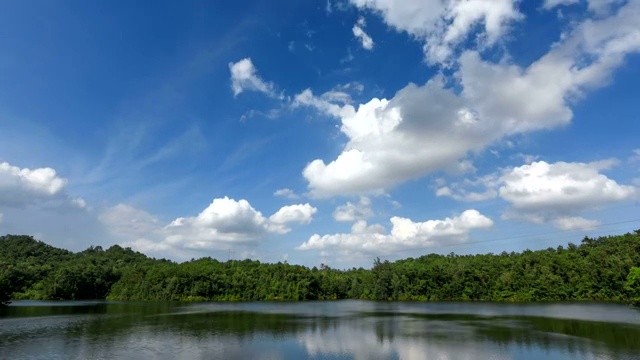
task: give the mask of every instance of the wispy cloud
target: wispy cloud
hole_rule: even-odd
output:
[[[362,17],[353,25],[352,30],[353,34],[360,42],[362,47],[367,50],[373,50],[374,42],[372,38],[366,33],[364,29],[366,25],[365,19]]]

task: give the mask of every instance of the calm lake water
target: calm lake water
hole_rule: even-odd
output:
[[[17,301],[7,308],[0,308],[0,358],[7,359],[437,359],[640,359],[640,311],[623,305],[583,303],[541,304],[441,303],[384,303],[361,301],[286,303],[141,303],[119,302],[51,302]]]

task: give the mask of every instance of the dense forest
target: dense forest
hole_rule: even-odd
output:
[[[437,301],[444,300],[479,301],[507,301],[511,302],[581,300],[631,302],[640,305],[640,230],[625,235],[594,238],[585,237],[579,245],[570,244],[544,250],[478,255],[433,254],[391,262],[374,260],[372,269],[337,270],[324,265],[319,268],[282,263],[272,264],[249,260],[221,262],[207,257],[182,263],[150,258],[138,252],[115,245],[106,250],[96,246],[77,253],[53,247],[27,236],[0,236],[0,303],[6,303],[11,299],[83,299],[200,301],[325,300],[348,299]]]

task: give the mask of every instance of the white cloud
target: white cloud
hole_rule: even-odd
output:
[[[463,159],[447,166],[442,170],[447,173],[453,175],[461,175],[467,173],[473,173],[478,169],[474,166],[473,162],[467,159]]]
[[[125,204],[119,204],[103,211],[98,218],[108,229],[111,232],[118,237],[127,240],[136,240],[146,238],[152,238],[158,235],[161,228],[161,223],[156,217],[144,211]]]
[[[450,197],[456,200],[465,202],[480,201],[491,199],[497,197],[498,194],[495,188],[498,181],[496,174],[491,174],[474,180],[466,179],[461,182],[455,182],[448,185],[439,187],[435,192],[436,196],[441,197],[445,196]]]
[[[353,107],[349,105],[338,105],[323,97],[316,97],[310,89],[306,89],[294,97],[292,104],[293,107],[310,106],[330,115],[335,117],[348,116],[353,112]]]
[[[563,6],[575,4],[579,3],[580,0],[545,0],[543,6],[544,9],[549,10],[559,6]]]
[[[21,168],[13,166],[6,162],[0,163],[0,205],[9,206],[23,206],[36,202],[49,200],[61,196],[67,183],[66,179],[58,177],[56,171],[51,168],[39,168],[35,169]]]
[[[235,63],[229,63],[229,67],[231,75],[231,86],[235,97],[244,91],[256,91],[261,92],[271,97],[280,99],[284,98],[281,94],[277,94],[273,84],[269,82],[265,82],[262,78],[257,75],[257,70],[250,58],[245,58]]]
[[[260,212],[256,210],[244,198],[238,201],[225,197],[216,199],[205,209],[195,217],[187,217],[177,218],[164,228],[168,235],[165,240],[172,245],[190,248],[215,248],[224,243],[236,243],[251,242],[264,235],[267,231],[267,220]]]
[[[365,220],[358,220],[351,226],[351,234],[378,234],[382,233],[386,230],[384,226],[380,224],[373,224],[369,225]]]
[[[338,206],[333,213],[333,216],[336,221],[345,222],[351,222],[359,220],[363,220],[373,216],[373,212],[371,208],[371,202],[370,198],[362,196],[364,197],[360,197],[359,202],[355,204],[348,202],[345,204]]]
[[[35,206],[43,208],[70,209],[87,209],[87,205],[84,199],[77,197],[70,197],[66,192],[67,179],[58,176],[56,170],[46,167],[33,169],[17,167],[3,161],[0,165],[0,207],[11,208],[22,208],[26,206]]]
[[[539,156],[535,155],[519,153],[516,154],[511,157],[513,158],[520,159],[526,164],[530,164],[539,159]]]
[[[156,256],[165,258],[168,257],[175,259],[177,257],[186,260],[188,257],[182,249],[177,249],[173,247],[165,242],[159,242],[147,239],[148,238],[137,238],[133,240],[121,242],[120,245],[124,247],[128,247],[141,252],[149,256]]]
[[[436,192],[436,196],[448,196],[460,201],[480,201],[498,196],[510,204],[511,208],[504,213],[503,218],[517,218],[536,223],[550,223],[563,230],[592,227],[599,222],[575,216],[579,212],[601,208],[612,203],[628,200],[638,194],[638,189],[632,186],[619,184],[600,172],[618,164],[614,159],[589,163],[575,162],[571,163],[563,162],[549,163],[540,161],[505,170],[473,180],[466,180],[439,187]]]
[[[640,3],[634,2],[623,6],[616,15],[599,20],[587,20],[577,26],[545,55],[524,69],[506,62],[492,63],[482,60],[478,52],[468,51],[461,55],[456,76],[462,91],[458,93],[449,88],[442,78],[436,77],[422,86],[410,84],[396,93],[391,100],[375,98],[357,108],[349,104],[340,105],[315,96],[309,88],[295,97],[294,104],[298,106],[311,106],[326,114],[341,119],[340,131],[349,139],[343,151],[336,159],[327,163],[321,159],[312,160],[303,171],[312,196],[321,197],[364,193],[383,190],[408,180],[435,171],[450,168],[470,152],[480,151],[497,141],[513,135],[565,125],[571,121],[573,115],[569,105],[586,90],[605,85],[612,72],[623,62],[626,55],[640,51],[640,32],[636,22],[640,15]],[[362,4],[382,4],[382,1],[363,2]]]
[[[611,203],[630,199],[637,192],[633,186],[621,185],[599,172],[614,166],[615,161],[604,161],[588,163],[573,163],[559,162],[551,164],[541,161],[511,169],[503,174],[499,191],[500,197],[509,202],[515,210],[527,212],[546,212],[564,214],[579,210],[598,207]]]
[[[554,219],[552,222],[554,226],[562,230],[580,230],[587,229],[599,226],[600,222],[596,220],[592,220],[586,219],[582,217],[575,217],[562,217]]]
[[[395,217],[390,218],[392,228],[389,234],[383,234],[384,228],[380,225],[367,225],[363,219],[354,224],[351,233],[342,233],[326,235],[315,234],[297,248],[301,250],[335,250],[345,253],[385,253],[404,249],[430,247],[454,243],[461,243],[468,240],[470,231],[476,229],[487,229],[493,225],[493,221],[476,210],[467,210],[457,216],[440,220],[430,220],[423,222],[415,222],[407,218]]]
[[[310,91],[307,90],[295,98],[298,102],[314,107],[323,112],[342,119],[341,130],[350,140],[340,156],[328,164],[319,159],[313,161],[304,169],[303,174],[308,181],[311,194],[315,196],[330,196],[340,194],[354,194],[379,190],[412,177],[420,175],[420,170],[415,169],[416,162],[421,162],[428,154],[430,149],[421,152],[420,146],[415,146],[418,139],[411,139],[409,135],[396,130],[403,120],[399,109],[392,107],[386,99],[374,99],[360,106],[357,111],[350,105],[338,106],[314,97]]]
[[[613,9],[626,1],[624,0],[586,0],[588,10],[598,16],[602,16],[606,15]],[[544,9],[549,10],[559,6],[564,6],[576,4],[580,3],[580,0],[545,0],[543,7]]]
[[[350,105],[339,106],[317,98],[308,89],[296,98],[299,103],[314,107],[329,115],[341,118],[342,123],[341,130],[349,140],[342,153],[333,161],[326,163],[320,158],[310,162],[302,173],[309,183],[310,195],[318,197],[355,194],[379,191],[436,170],[459,168],[459,160],[472,150],[480,149],[500,135],[490,124],[481,122],[477,114],[470,110],[462,99],[443,87],[442,79],[437,78],[420,87],[412,84],[399,91],[392,100],[374,99],[356,109]]]
[[[56,170],[50,167],[30,168],[23,168],[4,162],[0,162],[0,214],[3,231],[16,234],[26,234],[35,236],[40,240],[46,241],[51,245],[69,249],[74,251],[83,250],[85,246],[94,245],[110,245],[109,237],[83,198],[69,195],[67,187],[68,180],[60,176]]]
[[[286,224],[292,223],[309,224],[317,209],[308,204],[303,204],[284,206],[267,219],[246,200],[236,200],[226,197],[214,199],[211,204],[196,216],[177,218],[164,227],[158,218],[144,211],[127,205],[121,204],[106,210],[98,218],[115,236],[123,240],[123,244],[142,251],[165,252],[172,250],[226,249],[231,244],[240,246],[253,244],[271,234],[283,234],[290,231]]]
[[[317,210],[318,209],[307,203],[305,204],[300,204],[285,206],[269,217],[269,223],[268,229],[271,231],[283,234],[291,231],[291,229],[284,225],[290,223],[309,224]]]
[[[588,9],[595,14],[599,16],[604,16],[608,14],[612,9],[621,4],[625,2],[625,0],[587,0],[588,5]]]
[[[317,99],[310,90],[306,90],[296,96],[293,103],[293,107],[298,107],[303,105],[316,107],[320,109],[325,109],[330,113],[338,114],[337,117],[341,113],[343,104],[344,105],[353,103],[352,95],[358,95],[364,90],[364,86],[357,82],[351,82],[339,85],[324,93]]]
[[[284,197],[290,199],[297,199],[301,196],[298,195],[292,190],[288,188],[283,188],[275,191],[273,195],[276,196]]]
[[[352,30],[353,34],[360,42],[362,47],[367,50],[372,50],[374,46],[374,42],[372,38],[364,31],[366,24],[365,19],[362,17],[353,25]]]
[[[70,201],[72,205],[80,209],[84,209],[87,208],[87,204],[85,200],[84,199],[79,197],[74,197],[76,198],[71,198]]]
[[[496,44],[507,32],[509,25],[523,17],[516,8],[517,0],[469,0],[465,1],[447,0],[349,0],[355,5],[362,9],[370,9],[380,14],[388,25],[399,31],[403,31],[423,41],[426,59],[430,64],[448,63],[459,45],[467,40],[469,36],[477,32],[477,38],[481,46],[490,46]]]
[[[460,59],[460,77],[464,96],[475,105],[474,107],[484,118],[500,120],[501,126],[511,128],[510,132],[521,132],[550,127],[568,123],[573,115],[568,103],[582,96],[585,90],[596,88],[606,84],[614,70],[623,63],[626,55],[640,51],[640,30],[637,25],[637,19],[640,15],[640,4],[634,2],[625,6],[615,15],[599,20],[586,20],[577,26],[574,30],[563,35],[563,40],[553,46],[549,52],[525,69],[513,65],[503,64],[491,64],[481,60],[478,52],[465,52]],[[491,92],[486,91],[487,84],[491,84]]]
[[[302,224],[308,224],[311,222],[313,215],[317,212],[317,208],[314,207],[307,203],[303,204],[300,204],[284,206],[271,216],[270,215],[269,221],[276,224],[284,224],[294,222]]]
[[[2,224],[4,217],[3,213],[0,213],[0,224]]]
[[[352,101],[351,95],[345,92],[336,90],[332,90],[322,94],[321,97],[324,100],[328,102],[347,104],[351,103]]]

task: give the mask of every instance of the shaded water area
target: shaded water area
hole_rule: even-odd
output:
[[[528,304],[461,303],[386,303],[363,301],[279,303],[144,303],[93,301],[55,302],[16,301],[9,307],[0,309],[0,358],[5,359],[548,359],[640,359],[640,310],[617,304],[574,303]]]

